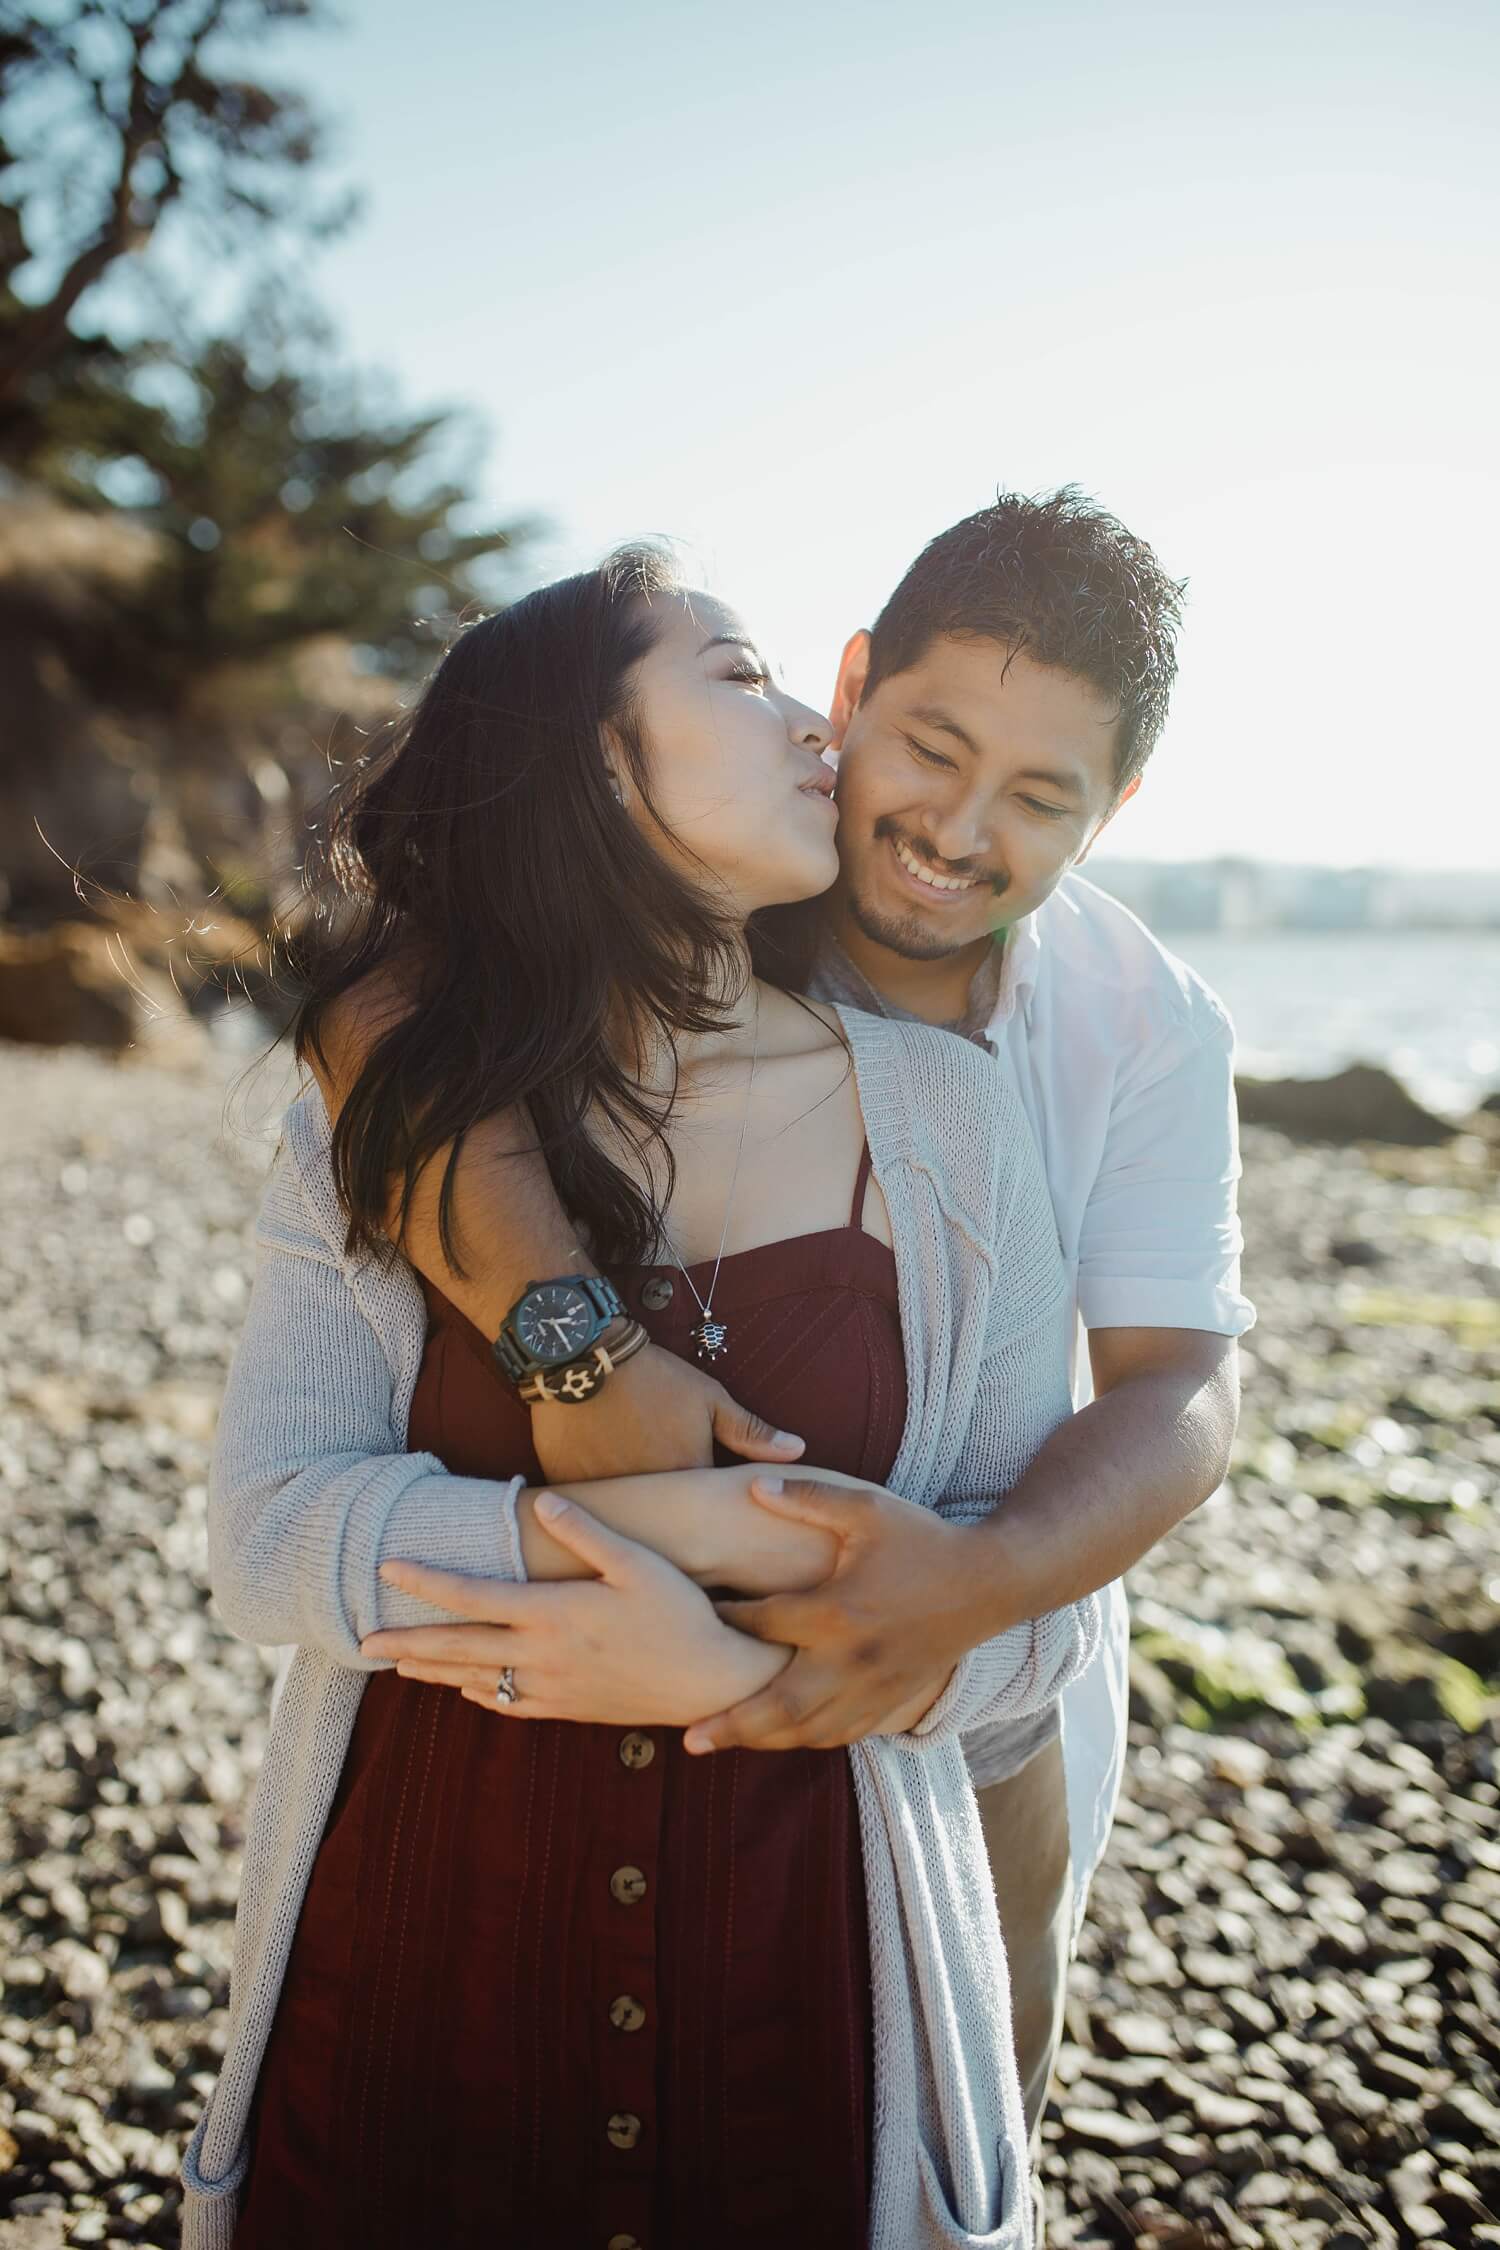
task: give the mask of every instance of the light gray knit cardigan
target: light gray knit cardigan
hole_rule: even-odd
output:
[[[218,2083],[184,2157],[184,2250],[229,2250],[250,2153],[247,2117],[305,1889],[340,1773],[367,1673],[385,1666],[358,1652],[366,1632],[445,1616],[377,1578],[382,1559],[410,1555],[464,1574],[523,1579],[512,1483],[449,1476],[435,1457],[402,1450],[425,1339],[425,1300],[408,1266],[346,1262],[324,1108],[312,1088],[290,1108],[257,1225],[257,1276],[220,1419],[209,1508],[213,1596],[230,1629],[253,1643],[298,1645],[277,1706],[251,1811],[237,1921],[227,2050]],[[867,1886],[875,2040],[875,2131],[870,2250],[1027,2250],[1032,2238],[1024,2127],[1011,2043],[1008,1979],[977,1808],[960,1741],[968,1729],[1048,1702],[1094,1653],[1101,1621],[1093,1598],[1007,1632],[969,1653],[917,1731],[850,1746]],[[872,1155],[893,1231],[910,1403],[890,1488],[959,1520],[986,1513],[1069,1411],[1070,1298],[1042,1167],[1023,1112],[985,1055],[943,1032],[843,1011]]]

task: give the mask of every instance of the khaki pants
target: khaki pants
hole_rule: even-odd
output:
[[[1034,2172],[1040,2153],[1040,2125],[1063,2024],[1073,1908],[1073,1893],[1061,1742],[1054,1740],[1017,1774],[976,1793],[1009,1966],[1016,2055]],[[1043,2239],[1040,2182],[1034,2177],[1038,2245]]]

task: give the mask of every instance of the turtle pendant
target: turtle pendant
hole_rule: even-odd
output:
[[[727,1352],[728,1330],[725,1323],[706,1313],[704,1319],[690,1330],[690,1336],[695,1345],[697,1358],[701,1361],[710,1362],[715,1361]]]

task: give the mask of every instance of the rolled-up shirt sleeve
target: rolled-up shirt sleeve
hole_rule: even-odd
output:
[[[1204,1023],[1178,1022],[1116,1087],[1100,1167],[1088,1200],[1079,1239],[1078,1294],[1080,1315],[1087,1329],[1130,1327],[1191,1329],[1237,1337],[1253,1325],[1255,1310],[1239,1286],[1242,1235],[1236,1206],[1240,1168],[1231,1025],[1217,1012]]]

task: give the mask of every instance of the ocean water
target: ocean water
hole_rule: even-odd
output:
[[[1223,1000],[1236,1024],[1240,1068],[1257,1076],[1319,1076],[1359,1060],[1381,1064],[1403,1080],[1416,1096],[1440,1111],[1459,1114],[1500,1086],[1500,932],[1342,931],[1163,934],[1163,942],[1202,975]]]
[[[1389,1068],[1422,1100],[1442,1112],[1461,1114],[1500,1085],[1500,933],[1378,932],[1163,933],[1162,942],[1200,973],[1224,1001],[1236,1025],[1239,1066],[1251,1075],[1316,1077],[1361,1060]],[[264,1049],[271,1031],[252,1009],[226,1010],[214,1023],[215,1041],[227,1061],[243,1066]],[[249,1079],[249,1090],[265,1115],[277,1114],[294,1081],[284,1048]]]

